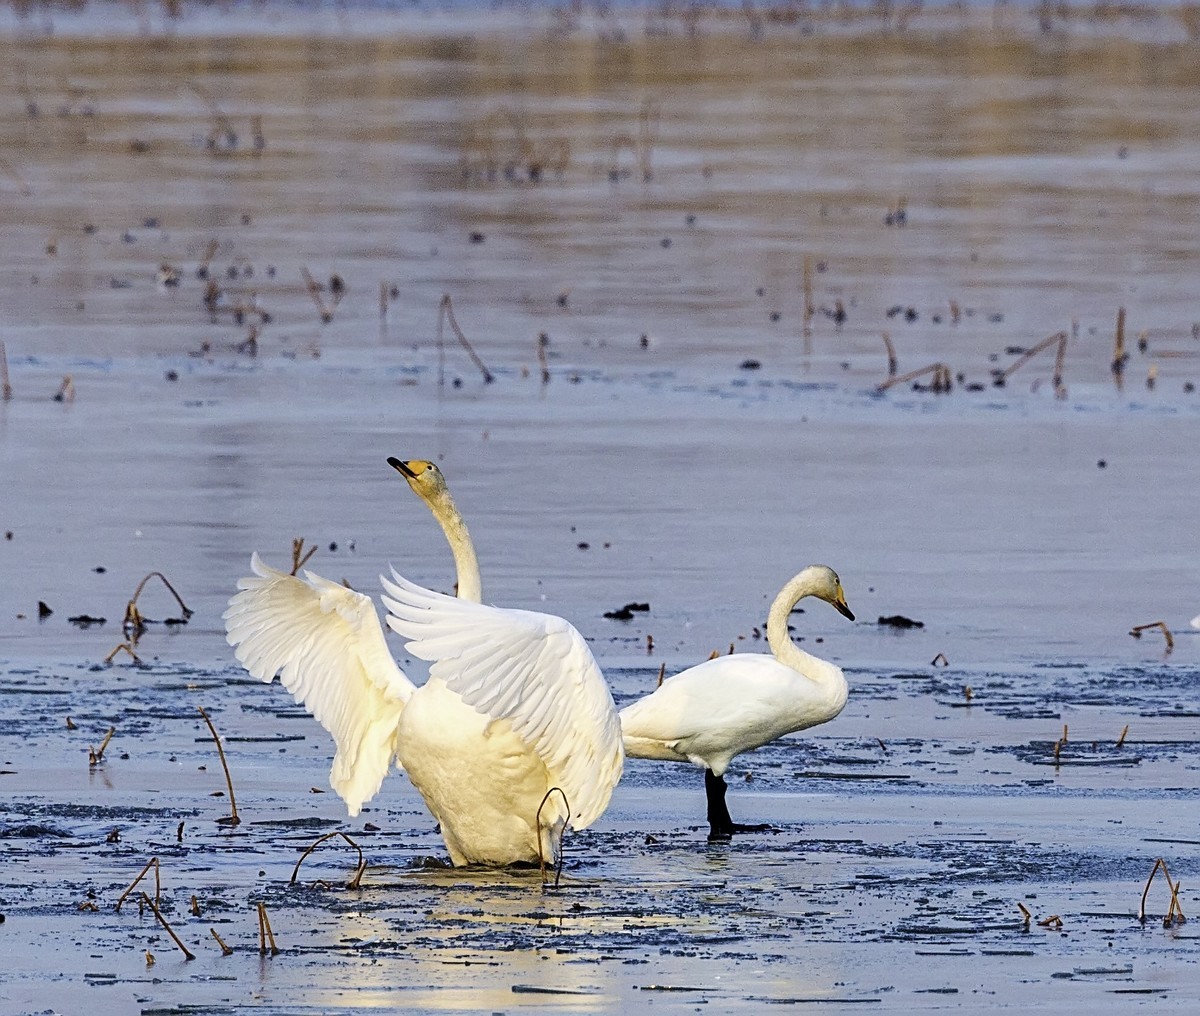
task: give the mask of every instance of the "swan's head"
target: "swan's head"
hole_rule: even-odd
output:
[[[387,463],[403,475],[415,493],[428,502],[437,497],[446,493],[447,487],[444,477],[440,470],[434,463],[424,460],[412,460],[404,461],[390,456]]]
[[[806,570],[811,574],[811,594],[829,603],[843,615],[851,621],[855,620],[855,616],[848,607],[839,577],[831,568],[823,565],[815,565]]]

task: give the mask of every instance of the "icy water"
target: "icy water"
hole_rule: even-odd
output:
[[[11,390],[0,417],[0,1012],[111,1012],[760,1011],[772,1003],[842,1011],[1193,1011],[1200,989],[1194,923],[1169,922],[1172,895],[1160,872],[1137,919],[1147,876],[1163,857],[1187,917],[1199,908],[1200,664],[1196,446],[1200,441],[1200,50],[1183,15],[1128,8],[912,12],[787,8],[684,12],[242,7],[95,6],[6,8],[0,16],[0,323]],[[699,771],[632,760],[605,816],[569,841],[563,879],[430,867],[445,849],[419,798],[400,774],[355,821],[328,788],[331,741],[280,689],[249,680],[225,646],[220,615],[253,550],[284,566],[298,536],[319,548],[309,567],[371,593],[388,562],[433,588],[450,588],[452,561],[433,520],[384,461],[390,455],[438,460],[474,533],[488,601],[563,614],[588,637],[621,705],[714,650],[761,651],[766,608],[785,579],[815,560],[839,570],[856,624],[816,602],[792,619],[804,647],[844,666],[853,690],[840,718],[735,761],[728,800],[735,819],[774,827],[709,846]],[[117,902],[152,856],[160,860],[162,915],[196,959],[188,961],[136,891]],[[114,660],[127,601],[152,571],[168,577],[191,616],[152,578],[138,599],[148,630]],[[934,372],[890,386],[886,332],[902,374],[943,363],[951,391],[933,391]],[[222,736],[241,822],[232,827],[225,779],[201,706]],[[294,866],[317,837],[340,829],[364,850],[361,887],[348,889],[359,855],[335,838]],[[280,954],[260,957],[257,903],[263,902]],[[479,363],[438,315],[444,294]],[[651,607],[625,623],[602,615],[633,600]],[[1113,372],[1120,309],[1127,359]],[[907,630],[875,623],[895,614],[923,622]]]

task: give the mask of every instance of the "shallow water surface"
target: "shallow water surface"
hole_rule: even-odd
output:
[[[908,23],[842,8],[739,12],[184,9],[182,16],[95,6],[4,14],[0,26],[0,330],[13,394],[0,408],[0,1002],[4,1012],[482,1011],[758,1011],[771,1002],[837,1010],[1191,1010],[1198,957],[1190,924],[1162,925],[1172,897],[1160,873],[1137,920],[1144,880],[1164,857],[1186,915],[1197,911],[1198,676],[1196,482],[1200,88],[1196,46],[1175,16],[1047,12],[1047,31],[1023,8],[924,12]],[[329,739],[281,689],[250,680],[231,659],[219,617],[253,550],[283,565],[297,536],[318,547],[311,568],[373,594],[388,563],[433,588],[451,588],[451,560],[437,527],[384,462],[388,454],[438,460],[473,530],[488,601],[563,614],[587,636],[621,706],[712,651],[764,651],[764,616],[778,586],[813,560],[836,567],[859,620],[852,625],[818,602],[792,618],[797,639],[845,668],[853,690],[840,718],[735,761],[728,796],[735,819],[773,828],[707,845],[699,772],[632,760],[605,816],[569,842],[561,885],[543,888],[539,873],[447,871],[438,830],[401,774],[352,822],[328,787]],[[161,860],[162,913],[197,959],[188,962],[144,904],[116,902],[151,856]],[[187,618],[156,578],[138,600],[149,629],[111,662],[127,601],[149,572],[162,571],[193,613]],[[222,733],[243,822],[231,828],[224,778],[199,705]],[[888,387],[887,332],[901,372],[944,363],[952,390],[932,392],[932,373]],[[306,846],[335,829],[356,839],[367,865],[361,888],[346,889],[358,857],[343,841],[323,843],[288,882]],[[257,903],[265,903],[281,954],[259,957]],[[1021,366],[1022,353],[1060,330],[1066,335],[1057,385],[1054,343]],[[438,312],[443,295],[491,383]],[[630,600],[651,604],[628,623],[602,617]],[[1128,359],[1112,371],[1119,308]],[[898,613],[924,623],[904,631],[875,623]]]

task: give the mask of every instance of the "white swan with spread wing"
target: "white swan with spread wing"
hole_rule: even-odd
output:
[[[395,572],[384,583],[389,625],[407,640],[410,653],[431,663],[428,681],[416,688],[392,658],[371,598],[307,571],[301,578],[267,567],[255,553],[251,577],[243,578],[224,615],[228,641],[250,674],[268,683],[278,674],[282,683],[333,736],[337,748],[329,780],[354,816],[377,792],[394,758],[405,771],[437,820],[454,865],[552,862],[557,856],[563,827],[585,828],[604,812],[623,767],[620,725],[607,685],[585,641],[567,621],[551,615],[479,604],[478,564],[465,527],[437,468],[422,482],[429,465],[389,459],[430,507],[449,539],[459,573],[459,599],[410,584]]]

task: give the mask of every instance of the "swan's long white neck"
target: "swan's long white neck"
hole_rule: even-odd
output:
[[[803,651],[792,641],[788,628],[788,618],[793,608],[802,598],[815,592],[818,583],[811,569],[806,569],[791,580],[780,592],[775,599],[768,614],[767,631],[768,642],[773,654],[778,661],[820,685],[832,691],[844,684],[844,678],[839,668],[828,662]]]
[[[460,599],[479,603],[482,595],[480,570],[476,553],[465,523],[449,491],[443,488],[425,501],[442,528],[453,555],[457,574],[457,595]]]

